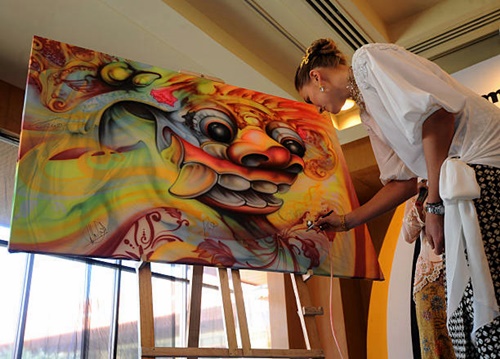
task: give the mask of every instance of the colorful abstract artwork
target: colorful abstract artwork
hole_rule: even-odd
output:
[[[358,204],[332,124],[309,105],[199,77],[168,70],[35,36],[32,47],[17,170],[9,251],[18,251],[191,264],[235,268],[378,279],[381,273],[367,229],[362,226],[348,232],[329,235],[316,229],[307,231],[307,222],[330,209],[345,214]]]

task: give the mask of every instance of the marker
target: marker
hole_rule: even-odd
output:
[[[313,222],[311,221],[307,221],[309,222],[308,227],[306,230],[306,232],[314,228],[317,225]],[[330,211],[320,217],[320,218],[324,218],[329,216],[330,215],[335,211],[331,210]]]

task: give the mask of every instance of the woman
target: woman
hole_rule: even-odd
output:
[[[347,99],[351,98],[359,105],[362,122],[367,130],[381,174],[382,188],[370,201],[347,214],[333,214],[317,220],[317,225],[328,231],[345,231],[364,223],[404,202],[416,193],[417,177],[428,178],[428,190],[425,231],[435,253],[446,255],[446,272],[448,325],[457,358],[495,357],[500,350],[500,322],[498,300],[500,296],[499,253],[500,234],[498,229],[500,206],[498,196],[500,189],[500,109],[460,84],[435,64],[392,44],[368,44],[357,50],[352,57],[352,68],[331,39],[318,39],[308,48],[296,73],[295,85],[301,97],[318,108],[320,112],[338,113]]]

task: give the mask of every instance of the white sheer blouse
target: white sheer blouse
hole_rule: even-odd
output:
[[[441,169],[439,188],[445,207],[444,224],[445,228],[446,276],[448,303],[447,307],[448,317],[457,309],[469,278],[474,289],[474,323],[471,339],[475,340],[476,330],[500,315],[493,284],[485,254],[473,201],[480,196],[480,188],[476,181],[474,170],[466,164],[481,164],[500,167],[500,109],[462,85],[433,63],[393,44],[368,44],[354,53],[352,65],[355,79],[364,99],[366,110],[361,112],[361,118],[367,129],[380,170],[382,183],[395,179],[405,179],[416,177],[428,178],[422,143],[422,125],[429,115],[442,108],[455,115],[455,132],[447,158]],[[468,265],[465,255],[466,249],[470,260],[473,265]]]
[[[352,63],[355,79],[364,99],[366,110],[361,113],[361,119],[368,131],[372,145],[381,173],[381,179],[384,184],[393,179],[405,179],[417,177],[428,178],[422,144],[422,124],[432,113],[441,108],[456,115],[455,134],[448,156],[460,156],[466,163],[482,164],[500,167],[500,109],[462,85],[435,64],[394,44],[368,44],[356,51],[352,59]]]

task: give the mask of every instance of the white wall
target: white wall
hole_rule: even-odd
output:
[[[499,91],[498,95],[500,98],[500,55],[486,60],[468,68],[452,74],[453,77],[466,86],[481,95],[486,95],[490,93]],[[495,104],[500,108],[500,101]]]

